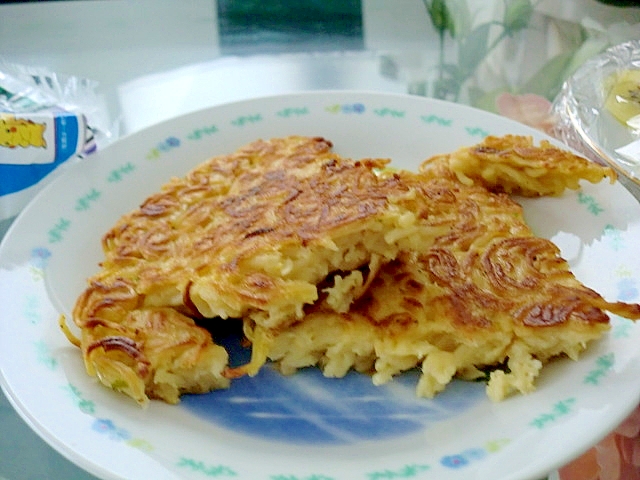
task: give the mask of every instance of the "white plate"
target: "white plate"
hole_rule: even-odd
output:
[[[543,476],[581,453],[615,427],[640,400],[640,327],[614,316],[612,332],[590,347],[578,362],[558,361],[543,370],[536,392],[494,404],[485,397],[483,384],[456,381],[434,400],[414,398],[415,377],[409,373],[382,387],[373,387],[368,377],[354,373],[343,379],[325,379],[312,368],[285,379],[267,368],[257,378],[237,380],[228,391],[185,398],[178,407],[154,402],[144,411],[128,398],[104,388],[85,374],[79,350],[69,345],[57,326],[58,314],[69,310],[100,258],[100,237],[120,215],[132,209],[167,180],[215,154],[229,152],[254,139],[293,134],[320,135],[333,141],[337,153],[354,157],[391,157],[396,166],[415,168],[426,157],[480,141],[486,134],[541,134],[509,120],[463,106],[415,97],[353,92],[320,92],[264,98],[220,106],[167,121],[122,140],[94,156],[70,166],[19,216],[0,248],[0,362],[2,386],[15,408],[40,436],[78,465],[102,478],[233,478],[257,480],[500,479],[528,479]],[[525,214],[537,233],[557,240],[579,278],[611,300],[639,301],[640,280],[640,207],[620,185],[602,184],[557,198],[525,201]]]

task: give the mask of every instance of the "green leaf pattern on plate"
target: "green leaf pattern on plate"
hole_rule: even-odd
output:
[[[633,321],[625,319],[617,319],[615,318],[611,320],[613,325],[613,329],[612,334],[615,339],[629,338],[631,334],[631,330],[633,326]]]
[[[231,121],[231,124],[238,127],[242,127],[246,125],[260,122],[264,119],[261,114],[252,114],[254,115],[249,115],[237,117],[236,119]]]
[[[407,465],[398,470],[386,470],[367,474],[367,480],[391,480],[400,479],[415,478],[419,474],[431,469],[431,465],[419,465],[414,464],[410,465]]]
[[[34,344],[36,352],[37,359],[40,364],[44,365],[47,369],[52,370],[56,369],[58,365],[58,361],[54,358],[47,344],[43,341],[39,341]]]
[[[603,236],[609,243],[611,247],[614,251],[619,251],[625,248],[624,240],[619,229],[610,224],[608,224],[604,227]]]
[[[558,402],[553,405],[550,411],[545,412],[534,418],[530,423],[531,426],[540,429],[546,428],[551,424],[555,422],[560,418],[570,414],[573,410],[576,400],[573,396],[569,398],[565,399]]]
[[[268,480],[335,480],[334,477],[318,474],[312,474],[308,476],[302,476],[283,474],[276,475],[271,475]]]
[[[476,136],[482,138],[486,137],[490,134],[489,133],[483,129],[479,127],[472,127],[468,126],[464,128],[470,136]]]
[[[23,307],[23,316],[30,324],[34,325],[38,325],[42,320],[39,303],[38,297],[34,295],[29,295],[25,297]]]
[[[287,118],[294,116],[300,116],[309,114],[309,111],[307,107],[297,108],[299,107],[291,107],[280,110],[275,114],[280,117]]]
[[[70,220],[64,218],[60,218],[55,224],[48,232],[48,239],[49,243],[56,243],[62,241],[64,237],[64,232],[68,230],[71,224]]]
[[[134,172],[136,168],[135,165],[129,162],[118,168],[111,171],[107,177],[107,181],[111,183],[116,183],[121,181],[125,176]]]
[[[96,407],[94,402],[85,398],[82,393],[77,387],[70,383],[63,387],[70,395],[72,400],[78,407],[83,413],[92,414],[96,412]]]
[[[374,113],[378,116],[383,117],[400,118],[404,118],[405,116],[405,112],[400,110],[397,110],[385,107],[386,108],[374,109]]]
[[[453,120],[449,118],[445,118],[437,115],[432,114],[430,115],[424,115],[420,117],[425,123],[430,124],[434,124],[445,127],[451,127]]]
[[[190,140],[200,140],[218,132],[218,128],[214,125],[211,125],[203,127],[194,130],[186,136]]]
[[[597,201],[594,197],[583,192],[578,192],[577,198],[579,203],[586,205],[588,211],[595,216],[599,215],[605,210]]]
[[[201,461],[197,461],[191,458],[181,457],[177,464],[177,467],[188,469],[194,472],[200,473],[208,477],[214,478],[227,477],[233,477],[238,476],[236,472],[227,466],[221,465],[208,465]]]
[[[94,188],[91,191],[79,198],[76,202],[74,209],[79,212],[88,210],[92,207],[90,206],[99,199],[102,193]]]
[[[595,368],[590,371],[585,378],[584,381],[585,384],[598,385],[600,384],[601,380],[605,377],[615,364],[615,354],[611,352],[597,358],[595,362]]]

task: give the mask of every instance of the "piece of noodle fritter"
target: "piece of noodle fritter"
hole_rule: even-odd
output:
[[[426,162],[423,170],[432,204],[427,216],[431,224],[448,225],[449,232],[437,238],[434,243],[402,254],[394,261],[383,266],[374,279],[368,279],[369,288],[348,311],[338,312],[321,302],[309,309],[305,319],[288,328],[269,330],[248,322],[245,329],[249,338],[258,340],[253,348],[277,363],[281,371],[288,373],[309,365],[319,365],[327,376],[343,377],[350,368],[372,373],[374,383],[381,384],[402,372],[419,366],[422,373],[417,389],[417,395],[432,397],[456,376],[469,379],[483,376],[491,370],[486,394],[494,400],[500,400],[515,391],[531,392],[543,363],[562,354],[575,360],[590,341],[597,339],[609,328],[608,312],[632,319],[640,318],[640,305],[605,301],[601,296],[578,281],[554,244],[550,240],[536,237],[524,221],[521,207],[505,194],[489,192],[478,179],[473,186],[462,183],[449,169],[449,157],[440,156]],[[547,165],[545,176],[554,186],[555,195],[563,185],[572,189],[582,175],[593,182],[611,174],[607,168],[585,165],[586,160],[566,153]],[[504,166],[511,177],[509,190],[535,196],[549,193],[545,184],[543,191],[532,190],[528,170],[521,167],[528,158],[540,158],[548,148],[546,144],[536,154],[529,146],[524,159],[511,152],[498,166],[482,167],[490,158],[474,164],[478,170],[466,169],[474,178],[485,179],[485,167],[494,172]],[[329,290],[349,289],[349,281],[337,275]],[[522,139],[512,137],[516,144],[529,143]]]
[[[194,315],[209,318],[246,317],[271,328],[301,318],[304,305],[313,303],[319,297],[316,286],[333,270],[350,270],[384,259],[394,259],[400,249],[408,249],[433,235],[426,226],[419,229],[424,200],[418,192],[422,187],[410,172],[390,172],[385,170],[388,160],[348,160],[331,152],[331,143],[321,138],[288,137],[251,143],[232,154],[213,158],[190,172],[185,178],[171,180],[159,193],[148,198],[139,209],[125,216],[104,236],[103,245],[106,257],[96,280],[116,274],[130,280],[145,306],[168,306],[185,309]]]
[[[432,240],[441,229],[422,224],[426,201],[416,173],[386,170],[388,161],[370,159],[351,161],[331,152],[331,143],[323,138],[289,137],[251,143],[232,154],[214,157],[195,168],[183,178],[174,178],[136,210],[122,217],[103,238],[104,262],[74,306],[73,320],[82,329],[81,344],[88,372],[107,385],[125,392],[143,403],[148,395],[175,402],[176,392],[207,389],[192,379],[181,378],[172,390],[159,378],[164,370],[182,369],[171,356],[158,356],[155,364],[148,346],[171,349],[174,342],[199,346],[190,351],[191,370],[199,379],[206,378],[210,389],[227,385],[218,376],[226,359],[200,358],[198,352],[217,350],[210,337],[188,317],[192,317],[211,330],[226,317],[242,317],[270,328],[284,326],[303,317],[304,306],[317,301],[318,287],[330,272],[367,268],[374,273],[382,264],[396,257],[398,252]],[[349,302],[364,290],[351,289],[352,299],[341,297],[333,303]],[[142,320],[161,315],[164,322],[141,325]],[[165,328],[185,336],[182,340],[163,333]]]
[[[88,374],[97,377],[102,384],[117,391],[125,393],[142,405],[147,405],[149,398],[158,398],[170,403],[177,403],[182,393],[203,393],[214,389],[227,388],[230,380],[224,375],[228,362],[228,355],[225,349],[214,344],[208,331],[196,325],[193,319],[170,307],[145,307],[141,305],[141,299],[129,282],[122,279],[117,279],[107,284],[94,281],[79,298],[73,311],[74,321],[81,331],[80,339],[75,338],[62,319],[62,327],[70,341],[82,349],[85,366]]]
[[[307,365],[319,365],[327,376],[342,376],[351,368],[372,373],[374,383],[384,383],[398,373],[419,366],[423,372],[417,388],[418,395],[433,396],[455,376],[473,379],[491,371],[487,394],[497,401],[513,391],[530,392],[543,363],[560,354],[573,358],[610,327],[606,311],[633,319],[640,317],[640,306],[609,302],[577,281],[551,241],[535,237],[522,218],[522,209],[503,192],[532,196],[560,194],[566,188],[576,188],[582,178],[596,183],[614,172],[544,143],[537,148],[528,137],[487,138],[483,143],[425,161],[419,174],[387,169],[388,160],[347,160],[331,152],[331,143],[321,138],[291,137],[254,142],[233,153],[208,160],[180,179],[173,179],[134,211],[124,216],[103,238],[104,262],[76,303],[72,317],[82,333],[80,340],[68,337],[82,348],[87,371],[107,386],[126,393],[143,405],[151,397],[175,403],[181,394],[227,387],[233,376],[256,373],[268,359],[276,361],[285,374]],[[230,370],[225,350],[213,343],[210,333],[227,317],[241,318],[253,349],[251,363]]]
[[[467,185],[481,185],[492,191],[529,197],[550,196],[560,196],[566,189],[579,190],[581,180],[597,183],[608,177],[612,184],[617,178],[614,169],[600,165],[578,156],[567,150],[555,146],[543,139],[538,146],[534,145],[533,138],[528,136],[506,135],[501,137],[488,136],[481,143],[468,147],[461,148],[453,152],[435,156],[421,164],[420,171],[432,177],[446,176],[451,178],[451,174],[461,183]]]

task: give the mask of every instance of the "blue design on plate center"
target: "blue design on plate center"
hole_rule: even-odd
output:
[[[458,415],[485,398],[484,383],[454,381],[433,400],[415,397],[415,386],[419,377],[418,371],[407,372],[382,386],[374,386],[369,375],[351,372],[341,379],[324,377],[318,368],[303,369],[290,376],[283,376],[270,365],[265,365],[255,377],[244,377],[233,380],[230,388],[201,395],[186,395],[181,398],[183,407],[203,418],[229,429],[257,437],[297,444],[348,444],[368,440],[380,440],[409,434],[426,428],[430,425]],[[233,363],[245,361],[247,353],[240,352],[240,360],[237,352],[230,352]]]

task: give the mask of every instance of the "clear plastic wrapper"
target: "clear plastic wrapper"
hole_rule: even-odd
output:
[[[96,92],[97,83],[84,79],[64,76],[43,70],[7,63],[0,60],[0,239],[4,234],[12,220],[40,189],[59,171],[59,167],[72,159],[85,157],[96,150],[98,143],[111,135],[100,123],[104,117],[100,99]]]
[[[552,134],[593,160],[613,167],[618,173],[620,181],[640,200],[640,51],[640,40],[633,40],[612,47],[584,63],[564,84],[562,90],[553,102],[552,113],[558,118]]]

